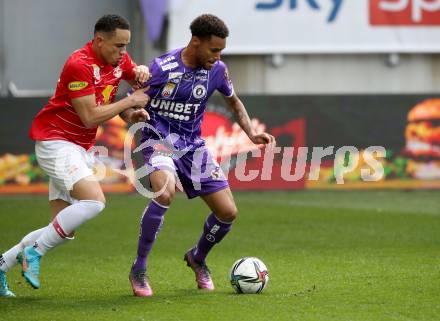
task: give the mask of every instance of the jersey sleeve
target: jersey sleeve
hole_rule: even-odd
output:
[[[142,84],[142,87],[146,87],[150,86],[150,89],[145,93],[150,95],[152,91],[155,86],[161,85],[161,79],[162,75],[161,70],[155,60],[154,60],[148,65],[151,76],[150,79],[146,82]],[[128,95],[131,95],[134,91],[135,90],[131,88],[128,92]]]
[[[217,89],[220,93],[227,97],[231,97],[234,93],[234,89],[232,81],[229,76],[229,74],[227,66],[222,62],[220,62],[221,66],[219,78],[219,85]]]
[[[81,61],[74,61],[68,62],[64,69],[62,77],[66,78],[61,80],[66,88],[70,99],[74,98],[90,95],[95,93],[95,87],[93,79],[93,74],[92,67]]]
[[[126,54],[126,57],[123,66],[123,71],[122,76],[121,78],[125,80],[132,80],[135,78],[135,74],[133,70],[133,68],[135,68],[137,66],[128,54]]]
[[[149,65],[149,69],[151,74],[151,78],[147,81],[146,85],[152,87],[154,87],[162,84],[162,82],[163,72],[162,72],[160,67],[155,58]]]
[[[146,93],[150,95],[155,87],[163,85],[162,84],[162,79],[164,75],[164,74],[155,59],[149,64],[149,68],[151,76],[149,80],[143,84],[143,88],[148,86],[150,87],[148,91]]]

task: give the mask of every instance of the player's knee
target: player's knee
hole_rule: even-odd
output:
[[[106,199],[103,193],[99,191],[96,191],[96,192],[84,194],[81,198],[77,198],[80,201],[92,201],[102,203],[105,207],[106,201]],[[72,195],[75,199],[75,195]]]
[[[104,206],[105,208],[106,200],[106,199],[103,193],[98,193],[98,194],[91,198],[91,200],[102,203]]]
[[[238,214],[238,210],[234,204],[229,211],[228,213],[228,217],[227,222],[232,222],[236,219]]]
[[[95,217],[104,210],[105,206],[105,203],[100,201],[94,200],[82,200],[78,203],[80,203],[83,209],[82,215],[86,218],[86,221]]]
[[[235,204],[231,204],[230,206],[223,208],[220,212],[215,214],[219,217],[219,219],[225,222],[232,222],[237,218],[238,212],[237,208],[236,208]]]
[[[166,206],[170,206],[175,194],[175,191],[170,189],[165,189],[159,196],[154,199],[160,204]]]
[[[86,196],[82,199],[79,200],[88,200],[98,202],[104,204],[104,207],[106,203],[106,199],[102,191],[97,191],[93,193],[88,194],[90,195],[84,195]]]

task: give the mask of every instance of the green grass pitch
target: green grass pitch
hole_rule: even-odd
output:
[[[212,271],[217,290],[213,293],[203,293],[195,288],[194,275],[185,265],[182,259],[185,252],[199,237],[208,209],[200,199],[189,201],[182,195],[177,196],[165,219],[164,225],[149,259],[149,274],[155,295],[151,298],[133,298],[128,280],[128,273],[135,254],[141,212],[147,200],[137,195],[107,196],[107,208],[101,215],[81,228],[74,241],[48,253],[42,260],[41,290],[33,290],[23,280],[17,267],[7,274],[10,287],[16,294],[17,299],[0,298],[0,320],[128,320],[132,321],[151,320],[222,320],[252,321],[261,320],[324,320],[345,321],[440,320],[440,203],[439,192],[375,192],[330,192],[234,193],[240,214],[231,232],[222,243],[214,248],[207,261]],[[6,250],[32,229],[46,225],[49,216],[46,197],[2,197],[0,201],[0,252]],[[270,281],[263,293],[258,295],[235,295],[227,279],[232,262],[243,256],[257,256],[265,262],[269,269]]]

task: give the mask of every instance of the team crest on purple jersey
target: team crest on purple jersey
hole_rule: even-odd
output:
[[[162,91],[162,97],[167,98],[169,98],[172,94],[176,86],[175,82],[169,81],[165,86]]]
[[[194,98],[199,99],[203,99],[206,95],[207,91],[204,85],[202,84],[198,84],[200,85],[195,86],[193,90],[193,94]]]

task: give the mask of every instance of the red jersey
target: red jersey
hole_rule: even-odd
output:
[[[92,40],[82,48],[73,52],[66,62],[61,73],[54,96],[52,96],[48,103],[34,118],[30,132],[30,138],[34,140],[66,140],[81,146],[87,150],[95,144],[97,127],[87,129],[72,106],[71,100],[78,97],[95,94],[97,107],[95,108],[106,108],[103,106],[114,101],[121,79],[128,80],[134,79],[135,75],[132,69],[136,66],[128,54],[125,54],[116,66],[105,64],[97,58],[92,48]]]

